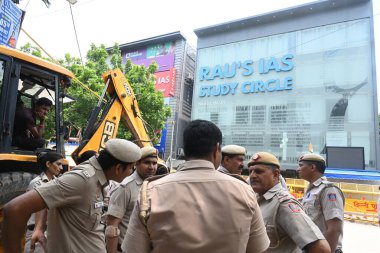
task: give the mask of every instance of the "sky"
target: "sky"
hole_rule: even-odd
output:
[[[239,0],[229,1],[225,0],[215,1],[198,1],[162,0],[158,1],[150,0],[139,0],[135,1],[121,0],[77,0],[77,4],[71,5],[65,0],[50,0],[51,4],[50,8],[46,7],[42,0],[21,0],[18,6],[26,12],[22,27],[41,47],[56,59],[62,59],[67,52],[74,57],[82,55],[84,62],[86,54],[92,42],[98,46],[103,43],[107,48],[113,46],[115,42],[122,44],[161,35],[178,31],[182,33],[191,46],[195,49],[197,38],[192,30],[239,19],[311,2],[316,0]],[[374,12],[376,58],[377,62],[377,76],[379,81],[380,73],[380,0],[373,0]],[[17,47],[33,41],[21,30]],[[78,43],[75,37],[75,29],[78,37]],[[74,29],[71,10],[73,15],[75,25]]]

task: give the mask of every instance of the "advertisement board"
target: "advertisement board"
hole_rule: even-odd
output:
[[[10,46],[8,47],[16,48],[17,41],[21,26],[23,18],[24,12],[20,9],[10,0],[0,0],[0,44]]]
[[[162,43],[131,51],[127,52],[123,54],[123,58],[124,62],[130,59],[134,65],[143,65],[147,68],[154,60],[158,64],[158,68],[157,72],[165,71],[169,70],[174,67],[175,53],[174,55],[175,46],[174,42],[165,42],[167,43]]]
[[[158,72],[155,73],[156,79],[156,90],[162,91],[165,98],[166,97],[173,97],[175,93],[176,72],[176,71],[175,67],[173,68],[168,71]]]

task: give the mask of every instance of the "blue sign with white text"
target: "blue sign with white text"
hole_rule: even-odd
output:
[[[199,97],[234,95],[238,92],[245,94],[267,92],[271,92],[289,90],[293,90],[293,79],[290,75],[282,78],[272,78],[267,80],[263,79],[255,79],[242,82],[226,82],[226,80],[234,78],[240,75],[246,80],[248,77],[256,73],[259,75],[264,75],[274,71],[278,73],[291,71],[294,67],[293,58],[294,58],[293,54],[287,54],[279,58],[271,57],[267,59],[262,58],[257,61],[257,70],[254,69],[254,60],[249,60],[241,61],[230,63],[232,64],[227,63],[222,66],[218,64],[212,67],[202,66],[199,70],[199,81],[205,83],[217,80],[221,80],[221,83],[217,84],[201,84],[199,91]]]
[[[8,47],[16,48],[16,45],[23,17],[23,11],[16,6],[11,0],[0,0],[0,44],[10,46]]]

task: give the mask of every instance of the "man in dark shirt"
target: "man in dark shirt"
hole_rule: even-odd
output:
[[[45,128],[45,119],[48,113],[52,106],[52,102],[48,98],[42,97],[37,100],[35,104],[34,109],[25,108],[22,102],[18,102],[18,104],[15,115],[14,128],[13,134],[12,145],[22,149],[31,150],[44,147],[45,141],[43,137],[43,133]],[[39,123],[37,126],[37,119]]]

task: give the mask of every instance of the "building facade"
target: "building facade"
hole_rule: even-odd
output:
[[[191,117],[191,111],[195,65],[195,51],[187,42],[185,37],[179,32],[175,32],[120,45],[124,65],[129,58],[133,64],[148,66],[154,61],[158,64],[158,69],[156,73],[156,89],[162,91],[164,96],[165,104],[170,105],[172,112],[172,116],[168,118],[162,133],[161,143],[155,147],[160,151],[160,157],[166,160],[171,156],[174,160],[181,153],[182,147],[182,134]]]
[[[300,155],[312,151],[326,156],[326,147],[362,147],[364,151],[364,161],[366,169],[379,168],[378,141],[377,97],[372,8],[371,0],[326,0],[304,5],[195,30],[198,37],[197,60],[194,88],[192,119],[207,119],[217,124],[223,132],[223,145],[234,144],[245,146],[248,150],[247,157],[258,151],[268,151],[277,155],[285,168],[296,168]]]

